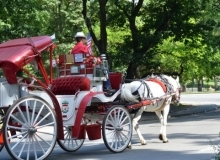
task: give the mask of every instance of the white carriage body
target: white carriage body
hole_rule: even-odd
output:
[[[0,78],[0,106],[8,107],[18,100],[20,97],[20,93],[19,86],[16,84],[9,84],[6,79],[7,78]]]
[[[96,79],[94,80],[91,74],[89,78],[90,80],[91,90],[89,91],[78,91],[77,96],[75,95],[56,95],[56,97],[58,101],[61,108],[63,125],[68,126],[74,126],[78,108],[82,99],[86,95],[91,92],[98,92],[102,91],[102,81],[97,81],[98,77],[94,78]],[[50,96],[45,92],[40,90],[32,90],[28,89],[28,86],[25,86],[17,84],[9,84],[5,78],[1,78],[0,81],[0,90],[1,94],[0,101],[1,106],[3,106],[8,107],[12,105],[19,99],[23,97],[25,97],[29,95],[34,95],[39,97],[43,99],[50,104],[51,107],[53,107],[53,103]],[[99,102],[105,103],[114,101],[114,100],[120,93],[119,89],[113,96],[107,97],[104,93],[95,95],[92,99],[92,100],[89,101],[88,106],[92,103]],[[36,110],[40,107],[37,103],[36,105]],[[33,104],[29,104],[30,108],[31,110],[33,105]],[[43,114],[47,113],[47,111],[42,111]],[[77,76],[81,76],[83,75],[79,75]]]

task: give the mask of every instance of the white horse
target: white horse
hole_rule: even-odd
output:
[[[159,119],[161,124],[160,134],[159,135],[159,139],[164,142],[162,143],[167,143],[168,141],[166,134],[167,119],[170,108],[170,104],[173,100],[175,103],[179,103],[181,87],[179,81],[179,76],[175,79],[170,76],[165,75],[162,75],[158,76],[152,76],[144,80],[136,81],[134,81],[130,83],[126,83],[122,85],[121,90],[121,99],[128,102],[140,103],[145,101],[146,102],[150,102],[150,104],[145,105],[146,103],[142,107],[138,107],[140,108],[133,111],[137,111],[135,112],[132,123],[133,123],[133,126],[137,133],[141,144],[144,145],[146,144],[146,140],[143,137],[139,129],[138,122],[140,119],[143,112],[143,111],[150,112],[155,112]],[[131,142],[128,147],[131,148]]]

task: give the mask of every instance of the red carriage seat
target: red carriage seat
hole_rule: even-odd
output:
[[[89,91],[90,89],[90,81],[87,77],[75,76],[71,76],[69,77],[60,77],[53,80],[51,84],[51,91],[56,95],[73,95],[78,91]]]

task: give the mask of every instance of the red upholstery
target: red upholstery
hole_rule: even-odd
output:
[[[53,80],[51,84],[51,91],[56,95],[73,95],[78,91],[89,91],[90,89],[90,81],[89,79],[85,77],[76,76],[73,76],[69,77],[60,77]]]

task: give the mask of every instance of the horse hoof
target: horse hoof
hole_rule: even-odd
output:
[[[128,149],[132,149],[132,146],[130,145],[127,146]]]
[[[162,134],[159,134],[159,138],[162,142],[163,140]]]
[[[146,145],[147,144],[146,140],[141,140],[140,144],[141,142],[141,145]]]
[[[163,141],[163,143],[168,143],[170,141],[166,140],[168,141]]]

